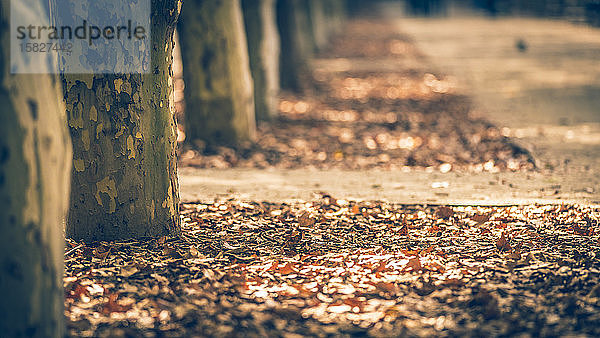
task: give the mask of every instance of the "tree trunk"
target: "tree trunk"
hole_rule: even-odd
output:
[[[248,50],[239,0],[186,0],[183,6],[179,29],[185,87],[184,91],[185,107],[185,125],[187,137],[192,141],[201,140],[210,145],[235,145],[255,138],[255,123],[253,85],[249,67]]]
[[[73,143],[73,173],[70,211],[66,230],[67,236],[88,241],[162,236],[180,233],[179,196],[176,165],[176,123],[169,98],[172,88],[172,63],[173,35],[179,11],[177,0],[162,1],[153,0],[151,18],[151,53],[150,74],[89,74],[77,75],[67,74],[62,76],[64,88],[68,121]]]
[[[242,4],[247,38],[250,64],[254,85],[255,112],[257,120],[268,120],[277,114],[279,85],[279,55],[280,51],[279,46],[280,42],[276,24],[275,7],[275,0],[242,0]]]
[[[71,161],[71,147],[67,132],[64,105],[60,99],[59,83],[55,75],[10,75],[9,16],[8,0],[1,0],[0,6],[0,115],[0,288],[3,292],[0,304],[0,331],[4,337],[62,337],[64,321],[62,284],[64,244],[62,233],[68,205],[69,180]],[[28,12],[37,20],[32,23],[43,22],[44,17],[32,7]]]
[[[281,88],[297,92],[301,92],[307,88],[311,77],[309,63],[314,51],[314,43],[310,26],[307,0],[278,0],[277,5],[277,18],[281,41],[280,74]]]
[[[326,17],[326,8],[330,0],[309,0],[310,19],[312,30],[313,37],[317,50],[322,50],[326,46],[329,41],[330,36],[332,32],[331,31],[330,23],[328,21],[329,18]]]
[[[334,35],[340,33],[343,28],[344,23],[348,15],[349,5],[348,1],[344,0],[326,0],[324,3],[326,20],[328,24],[328,30],[329,38]]]

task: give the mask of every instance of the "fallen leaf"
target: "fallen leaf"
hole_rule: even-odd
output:
[[[422,271],[423,269],[420,260],[419,256],[409,259],[409,261],[405,267],[405,269],[411,268],[413,272],[414,271]]]
[[[521,253],[517,250],[513,250],[507,257],[509,259],[516,260],[520,260],[522,257]]]
[[[126,312],[130,309],[132,308],[133,304],[127,304],[123,305],[118,302],[118,294],[114,293],[108,296],[108,300],[102,307],[102,311],[104,314],[108,314],[116,312]]]
[[[298,222],[299,226],[304,227],[309,227],[315,224],[316,220],[312,217],[311,216],[309,212],[305,212],[299,217],[298,218]]]
[[[139,270],[136,265],[137,264],[130,264],[130,265],[122,267],[121,270],[120,275],[126,278],[131,276],[138,272],[139,272]]]
[[[390,282],[378,282],[374,285],[378,291],[382,292],[391,293],[393,294],[397,292],[397,288],[395,284]]]
[[[489,213],[485,214],[474,214],[469,218],[479,224],[482,224],[488,221],[491,217],[493,213],[493,212],[490,211]]]
[[[454,216],[454,211],[452,208],[444,206],[441,206],[437,208],[436,212],[436,216],[437,216],[441,218],[447,219],[453,216]]]
[[[509,238],[506,237],[504,232],[503,232],[496,242],[496,246],[499,251],[510,251],[512,248],[509,242]]]
[[[408,238],[409,234],[408,225],[406,224],[404,224],[398,231],[399,234],[405,236],[407,236]]]

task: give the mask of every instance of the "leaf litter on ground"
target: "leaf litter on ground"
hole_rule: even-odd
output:
[[[533,335],[599,335],[597,321],[600,315],[600,275],[598,223],[600,207],[574,205],[541,205],[490,207],[398,205],[375,201],[346,201],[323,195],[313,201],[289,203],[248,202],[232,200],[182,205],[183,231],[181,237],[88,244],[69,241],[66,255],[65,288],[69,334],[75,336],[316,336],[339,335],[400,336],[513,335],[523,333]],[[475,215],[487,215],[486,223],[473,221]]]

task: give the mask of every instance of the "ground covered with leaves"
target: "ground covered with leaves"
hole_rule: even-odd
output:
[[[312,82],[306,85],[305,94],[284,94],[280,102],[279,115],[273,121],[260,123],[256,142],[245,144],[236,149],[224,147],[205,147],[199,142],[182,152],[181,161],[183,165],[204,168],[248,167],[253,168],[304,168],[373,169],[393,170],[405,167],[430,167],[445,172],[452,170],[481,171],[521,170],[533,168],[533,162],[528,152],[514,144],[495,126],[483,119],[474,117],[469,98],[458,92],[453,78],[413,65],[427,65],[426,60],[408,37],[397,32],[396,28],[380,19],[358,19],[349,22],[343,33],[332,41],[331,46],[317,57],[311,74]]]
[[[205,204],[182,205],[183,233],[178,237],[87,245],[68,240],[64,281],[69,334],[73,336],[247,336],[251,337],[348,336],[541,336],[600,336],[600,304],[600,208],[574,205],[481,207],[424,206],[338,200],[325,194],[309,202],[278,204],[229,200]]]

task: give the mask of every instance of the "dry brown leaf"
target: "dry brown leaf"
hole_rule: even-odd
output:
[[[126,278],[131,276],[140,271],[136,265],[137,264],[131,264],[121,268],[121,270],[120,275]]]
[[[516,260],[520,260],[522,257],[521,253],[517,250],[513,250],[507,257],[509,259]]]
[[[181,256],[177,250],[176,248],[168,246],[167,246],[163,248],[163,255],[173,258],[181,258]]]
[[[379,282],[374,285],[378,291],[382,292],[391,293],[393,294],[396,293],[397,289],[395,284],[390,282]]]
[[[431,262],[426,264],[427,269],[431,271],[437,271],[441,273],[444,273],[446,270],[446,268],[442,265],[436,262]]]
[[[493,213],[494,212],[490,212],[486,214],[474,214],[469,218],[479,224],[482,224],[488,221],[491,217]]]
[[[284,265],[277,268],[277,272],[281,273],[282,275],[293,274],[291,273],[296,273],[298,272],[294,267],[292,263],[289,262]]]
[[[306,211],[303,213],[298,218],[298,222],[299,226],[305,227],[309,227],[314,225],[316,221],[315,218],[311,217],[310,213]]]
[[[454,211],[452,208],[445,206],[441,206],[437,208],[436,212],[435,212],[437,217],[445,219],[447,219],[453,216],[454,215]]]
[[[509,242],[509,238],[507,238],[504,232],[503,232],[496,242],[496,246],[499,251],[508,251],[512,250],[512,248]]]
[[[406,224],[404,224],[399,230],[398,232],[400,235],[407,236],[408,238],[409,234],[408,225]]]

